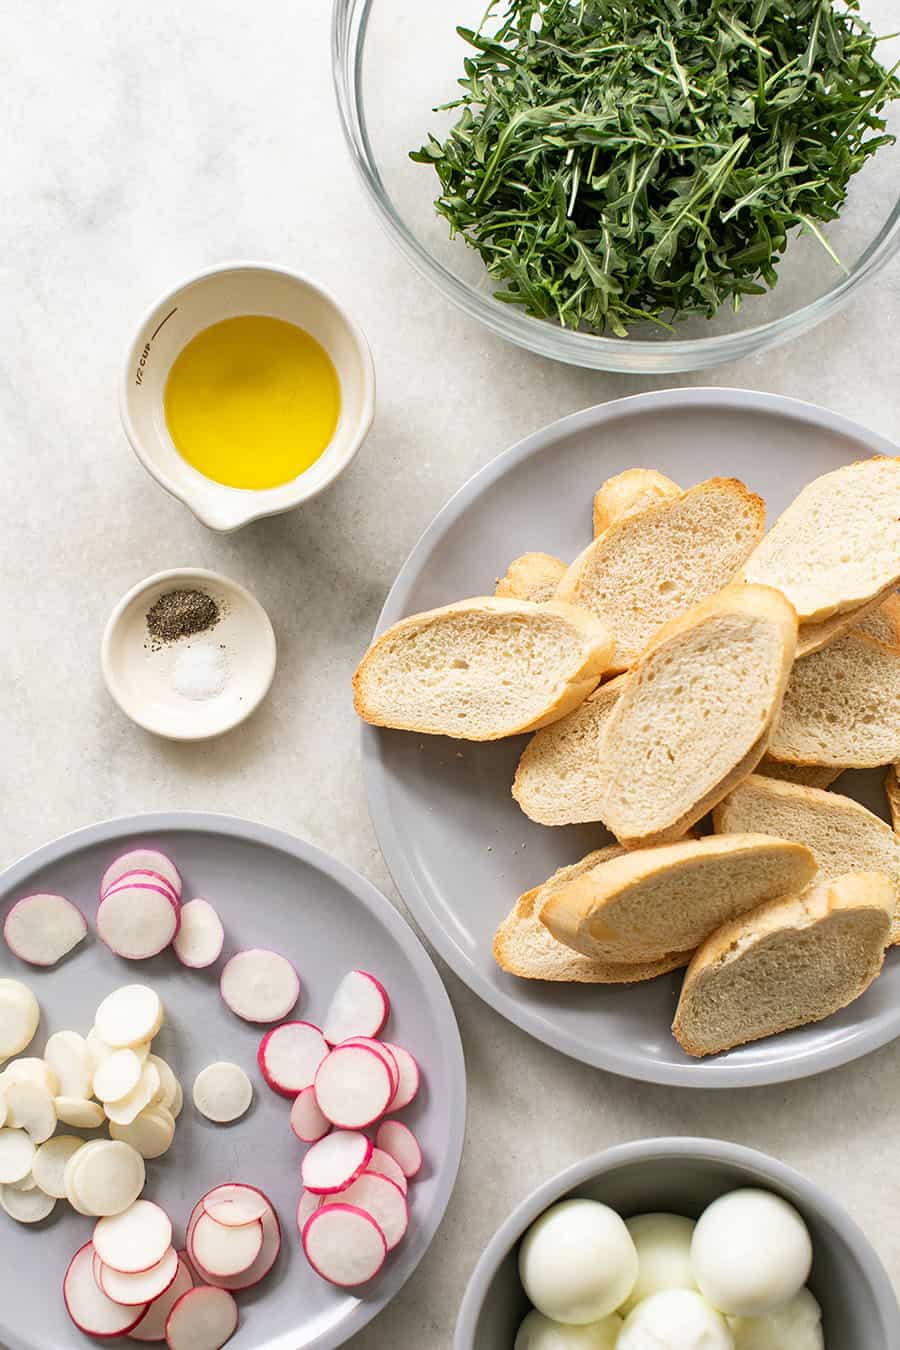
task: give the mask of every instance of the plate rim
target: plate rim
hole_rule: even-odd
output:
[[[467,1079],[464,1051],[457,1020],[449,995],[429,952],[399,911],[375,885],[349,865],[318,846],[284,829],[226,813],[179,810],[149,812],[113,817],[71,830],[19,856],[0,871],[0,897],[7,895],[29,872],[60,862],[79,850],[138,834],[207,832],[218,833],[281,851],[327,875],[346,890],[384,926],[421,977],[434,1010],[439,1042],[451,1076],[448,1142],[443,1154],[436,1196],[425,1220],[427,1240],[398,1285],[383,1297],[361,1298],[340,1325],[325,1330],[309,1344],[308,1350],[336,1350],[364,1328],[399,1295],[431,1247],[443,1221],[457,1181],[465,1137],[467,1109]],[[256,1350],[285,1350],[293,1334],[289,1331],[258,1345]],[[30,1341],[18,1342],[26,1350]]]
[[[385,730],[361,724],[363,777],[373,826],[383,856],[399,894],[434,949],[463,983],[499,1014],[528,1035],[586,1065],[636,1081],[705,1090],[766,1086],[812,1077],[864,1057],[900,1036],[900,1008],[874,1028],[864,1027],[837,1046],[825,1044],[776,1064],[716,1065],[712,1073],[707,1063],[658,1065],[644,1061],[639,1066],[613,1046],[598,1044],[586,1049],[575,1036],[551,1026],[540,1013],[518,1003],[513,995],[492,984],[466,957],[436,917],[407,860],[399,832],[387,806],[387,770],[381,751]],[[737,387],[700,386],[637,393],[594,405],[551,422],[499,453],[461,485],[425,528],[400,569],[386,597],[373,637],[407,614],[408,597],[427,556],[472,503],[514,467],[575,432],[608,426],[622,418],[675,408],[714,408],[767,413],[845,436],[864,445],[871,455],[899,455],[900,449],[887,438],[848,417],[805,400]]]

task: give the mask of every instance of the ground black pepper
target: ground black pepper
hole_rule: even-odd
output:
[[[151,638],[156,646],[177,641],[184,637],[207,631],[218,623],[221,617],[221,612],[217,602],[204,592],[194,589],[175,589],[160,596],[147,613],[147,627]]]

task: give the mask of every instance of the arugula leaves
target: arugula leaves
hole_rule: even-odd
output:
[[[789,231],[802,226],[830,249],[820,226],[839,215],[851,178],[880,146],[892,141],[880,112],[900,94],[900,80],[877,61],[877,40],[858,13],[858,0],[786,0],[509,0],[501,17],[494,0],[479,31],[457,28],[475,53],[466,58],[461,98],[443,107],[462,111],[443,143],[433,136],[410,158],[435,167],[442,188],[435,207],[478,253],[500,286],[497,298],[565,326],[626,334],[632,321],[663,323],[691,313],[712,316],[721,305],[773,287]]]

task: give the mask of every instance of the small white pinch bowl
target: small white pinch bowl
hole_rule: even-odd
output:
[[[156,735],[179,741],[205,740],[219,735],[242,723],[259,705],[270,688],[276,665],[276,640],[268,615],[252,594],[242,586],[220,574],[206,569],[173,569],[157,573],[134,586],[116,605],[107,623],[101,646],[101,667],[106,686],[121,710],[137,725]],[[199,589],[216,601],[222,616],[209,630],[164,644],[153,641],[147,627],[147,612],[162,595],[177,589]],[[174,680],[175,663],[188,644],[209,643],[221,649],[228,675],[223,691],[205,699],[190,698],[176,691]]]
[[[284,512],[316,496],[334,481],[356,455],[372,424],[375,401],[374,365],[365,335],[334,297],[302,274],[255,261],[222,264],[193,276],[159,299],[141,319],[127,352],[120,388],[120,411],[125,432],[140,463],[159,484],[188,507],[202,523],[214,531],[229,532],[259,518]],[[258,490],[228,487],[203,476],[180,456],[165,425],[164,393],[169,371],[178,354],[199,332],[222,320],[242,315],[263,315],[281,319],[303,328],[323,346],[335,366],[341,388],[341,410],[335,433],[322,455],[294,480],[274,488]]]

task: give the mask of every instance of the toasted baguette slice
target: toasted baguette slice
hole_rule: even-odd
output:
[[[888,824],[858,802],[841,794],[751,775],[721,802],[713,814],[714,828],[719,834],[757,832],[798,841],[811,849],[816,858],[821,879],[831,879],[849,870],[874,871],[887,875],[892,882],[898,907],[890,938],[892,943],[900,942],[900,841]]]
[[[669,842],[680,837],[759,763],[780,708],[794,654],[797,628],[795,613],[781,593],[766,587],[729,587],[664,627],[626,678],[602,736],[598,766],[600,815],[625,846]]]
[[[758,833],[701,838],[656,848],[633,851],[601,863],[552,890],[540,911],[540,920],[558,941],[590,958],[611,962],[657,961],[670,952],[694,950],[720,925],[770,899],[800,892],[815,876],[816,864],[812,851],[801,845]]]
[[[900,834],[900,764],[894,764],[888,770],[885,781],[885,788],[895,834]]]
[[[625,676],[621,676],[597,688],[582,705],[564,718],[535,733],[521,756],[512,789],[513,796],[528,816],[539,823],[553,826],[600,821],[599,749],[604,728],[621,690]]]
[[[539,603],[545,602],[553,598],[560,582],[567,569],[564,562],[545,553],[529,552],[515,559],[511,562],[504,577],[498,579],[495,588],[495,596],[527,600]]]
[[[783,590],[794,606],[801,624],[820,621],[860,606],[900,580],[900,458],[881,456],[843,466],[810,482],[776,522],[748,560],[744,572],[746,581],[773,586]]]
[[[770,757],[797,764],[813,764],[861,768],[880,766],[900,760],[900,648],[888,646],[864,634],[850,633],[818,652],[794,663],[781,712],[769,743]]]
[[[677,1041],[688,1054],[698,1057],[714,1054],[828,1017],[861,996],[881,971],[893,904],[893,889],[887,878],[877,873],[857,872],[817,885],[800,896],[772,900],[728,923],[710,937],[693,957],[684,981],[672,1029]]]
[[[820,650],[850,631],[861,631],[878,638],[878,632],[873,630],[888,627],[880,619],[881,605],[895,593],[893,583],[885,590],[863,605],[834,615],[827,619],[817,622],[801,623],[798,634],[797,655],[798,659]]]
[[[844,769],[817,765],[799,765],[773,759],[767,753],[760,762],[756,772],[767,777],[822,789],[828,788],[842,773]]]
[[[537,917],[547,896],[558,886],[624,851],[617,845],[593,852],[576,864],[559,869],[545,884],[523,894],[496,931],[493,948],[495,959],[503,971],[524,979],[591,984],[617,984],[643,982],[688,965],[692,953],[673,954],[658,962],[622,965],[596,961],[585,957],[556,941]]]
[[[764,531],[765,504],[736,479],[711,479],[670,500],[663,500],[615,520],[569,567],[559,586],[556,598],[588,609],[605,623],[616,640],[615,670],[629,669],[660,626],[731,582]]]
[[[594,497],[593,512],[593,526],[595,538],[604,532],[614,521],[658,502],[677,498],[682,495],[682,489],[672,480],[655,470],[631,468],[605,481]]]
[[[477,741],[498,739],[545,726],[578,706],[597,685],[611,657],[612,639],[602,624],[585,611],[554,602],[544,604],[493,597],[480,597],[405,618],[372,643],[353,677],[355,708],[360,717],[371,724]]]

